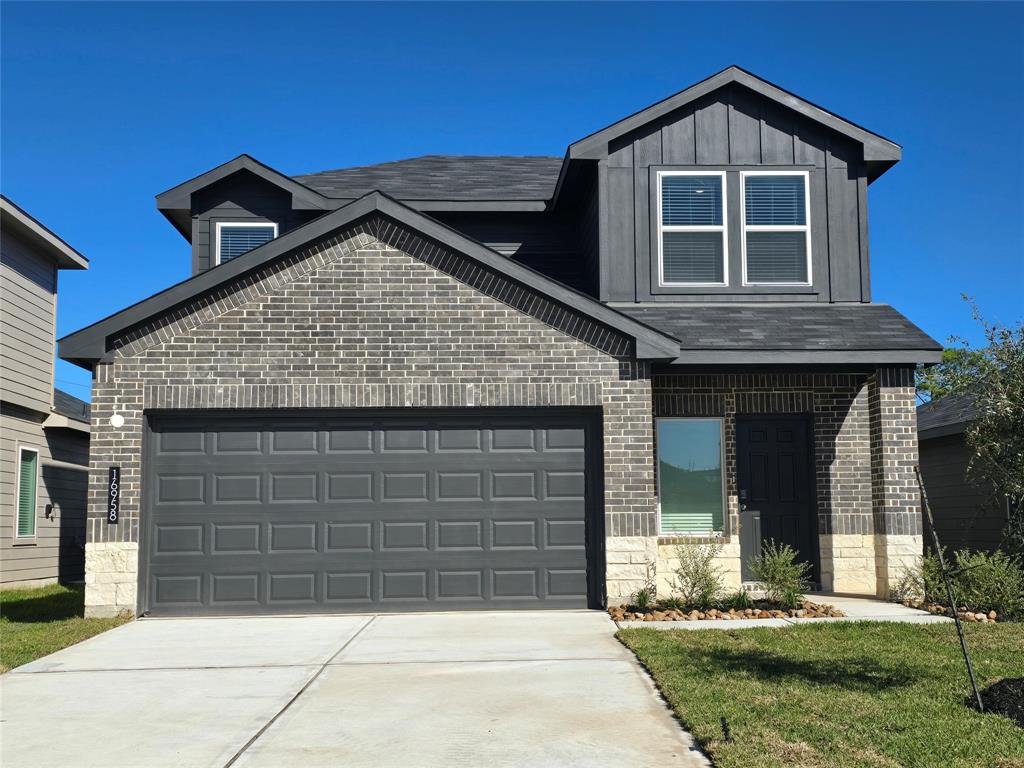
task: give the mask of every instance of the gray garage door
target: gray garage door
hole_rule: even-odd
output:
[[[205,614],[586,607],[588,603],[588,528],[593,492],[587,457],[593,429],[588,415],[530,409],[517,413],[449,412],[412,416],[402,411],[379,417],[265,418],[164,417],[151,419],[145,478],[146,516],[143,609],[153,614]]]

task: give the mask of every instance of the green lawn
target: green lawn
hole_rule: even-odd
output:
[[[676,714],[720,768],[786,766],[805,768],[858,767],[964,768],[1024,766],[1024,731],[1006,717],[975,712],[962,705],[969,688],[954,626],[869,623],[835,623],[778,629],[660,631],[648,629],[623,629],[617,634],[649,670]],[[975,669],[983,686],[1004,677],[1024,677],[1024,624],[968,625],[965,627]],[[721,717],[726,718],[733,740],[724,742]]]
[[[0,673],[81,641],[124,623],[128,618],[83,618],[84,588],[53,585],[41,588],[0,591]]]

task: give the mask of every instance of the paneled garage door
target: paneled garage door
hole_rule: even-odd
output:
[[[586,607],[596,576],[587,572],[595,480],[588,466],[589,447],[595,444],[595,427],[589,413],[526,409],[519,412],[439,412],[427,415],[393,411],[388,415],[281,418],[152,417],[147,445],[143,610],[155,615]]]

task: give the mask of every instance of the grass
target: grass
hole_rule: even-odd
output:
[[[102,618],[84,618],[84,591],[82,587],[52,585],[33,589],[16,589],[0,591],[0,673],[4,672],[74,644],[126,622],[128,617]]]
[[[832,623],[777,629],[661,631],[648,629],[623,629],[617,635],[647,667],[675,713],[720,768],[762,768],[782,766],[813,768],[977,767],[1024,768],[1024,731],[1007,718],[996,714],[979,714],[963,705],[970,689],[953,626],[874,623]],[[1024,677],[1024,624],[966,625],[965,630],[981,687],[1004,677]],[[726,719],[733,740],[723,740],[722,717]]]

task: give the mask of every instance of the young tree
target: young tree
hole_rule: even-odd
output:
[[[1024,324],[1009,326],[987,322],[972,303],[972,315],[983,327],[986,343],[984,348],[974,350],[966,340],[954,339],[960,346],[946,352],[937,372],[924,374],[918,388],[934,398],[958,393],[970,397],[974,405],[975,417],[966,427],[965,438],[972,455],[968,471],[971,476],[993,488],[1000,500],[1007,500],[1010,506],[1010,521],[1007,532],[1019,548],[1024,546],[1024,419]]]

